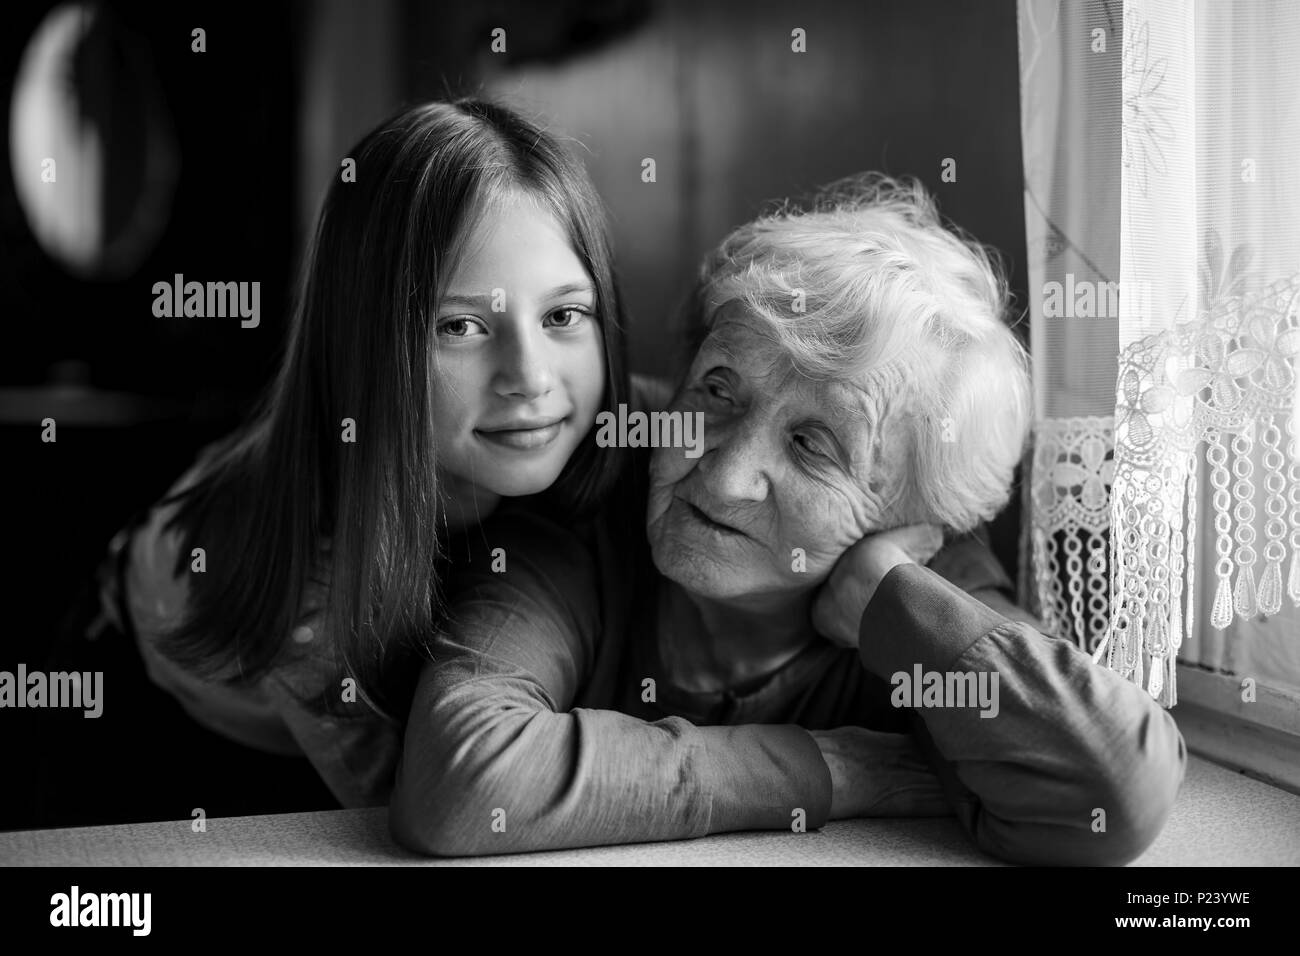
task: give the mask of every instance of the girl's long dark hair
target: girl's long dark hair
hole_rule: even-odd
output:
[[[164,654],[189,670],[230,684],[254,678],[273,667],[304,614],[320,609],[341,677],[355,677],[363,698],[379,711],[403,706],[414,668],[392,666],[426,637],[440,610],[436,565],[442,553],[430,396],[434,310],[469,219],[502,198],[521,191],[543,202],[561,224],[594,282],[605,350],[605,409],[627,401],[623,328],[603,210],[583,167],[543,129],[501,105],[474,99],[425,104],[398,114],[369,133],[348,155],[356,161],[356,181],[331,184],[306,256],[283,364],[256,417],[218,449],[197,483],[179,495],[173,526],[184,541],[174,573],[189,576],[190,596],[186,620],[160,644]],[[594,508],[616,481],[625,457],[615,449],[597,449],[592,429],[545,498],[575,515]],[[207,550],[206,573],[189,574],[189,555],[196,546]],[[315,580],[327,598],[322,608],[303,607]],[[355,420],[355,444],[341,441],[344,418]],[[339,697],[337,681],[329,697],[313,701],[326,708]]]

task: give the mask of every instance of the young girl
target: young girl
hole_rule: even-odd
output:
[[[207,451],[145,520],[116,539],[119,616],[134,632],[151,680],[174,695],[198,722],[223,736],[270,753],[305,755],[340,803],[348,807],[382,804],[388,797],[417,668],[409,652],[427,637],[440,611],[439,579],[456,556],[456,542],[506,498],[539,495],[534,505],[572,515],[590,511],[614,483],[623,458],[617,450],[597,448],[592,427],[598,410],[627,401],[620,314],[603,214],[584,169],[546,132],[506,108],[475,99],[412,108],[380,125],[352,149],[356,182],[335,181],[329,189],[306,264],[283,367],[261,410],[248,426]]]

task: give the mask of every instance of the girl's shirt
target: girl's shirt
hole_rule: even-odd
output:
[[[118,534],[111,546],[107,568],[114,569],[102,600],[109,617],[128,615],[130,620],[119,622],[135,639],[151,680],[178,700],[198,723],[221,735],[264,752],[307,757],[344,808],[387,805],[401,751],[402,735],[409,709],[404,705],[399,713],[386,713],[366,702],[359,688],[354,703],[343,698],[340,673],[332,652],[333,643],[318,614],[306,612],[293,632],[283,636],[286,652],[283,659],[256,679],[229,684],[196,676],[165,657],[158,648],[161,638],[182,621],[189,599],[188,574],[173,575],[183,543],[180,531],[166,529],[178,507],[174,503],[154,506],[141,524]],[[670,390],[665,382],[634,375],[630,398],[635,409],[654,410],[666,406]],[[324,715],[309,702],[323,693],[338,693],[348,716]],[[164,502],[202,477],[207,453],[171,488]],[[320,608],[325,600],[319,584],[304,600],[305,608]],[[447,542],[446,553],[453,557],[468,553],[463,541]]]
[[[188,574],[173,575],[183,544],[181,531],[167,528],[177,509],[176,504],[155,505],[140,525],[118,535],[111,548],[109,565],[120,569],[120,609],[130,619],[121,623],[134,637],[151,681],[177,699],[199,724],[228,738],[264,752],[306,757],[344,808],[386,804],[399,752],[405,713],[398,719],[369,705],[358,691],[355,703],[345,703],[342,681],[319,613],[306,613],[292,633],[284,636],[285,653],[280,661],[256,678],[232,684],[197,676],[168,659],[159,649],[159,641],[182,621],[189,601]],[[352,715],[323,714],[308,702],[324,693],[338,693],[342,709],[355,711]],[[204,456],[174,485],[164,500],[191,485],[203,474]],[[319,584],[304,603],[307,608],[323,606]],[[111,594],[105,594],[105,605],[117,603]]]

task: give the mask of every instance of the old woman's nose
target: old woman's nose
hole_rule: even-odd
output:
[[[706,489],[715,500],[722,504],[763,501],[769,493],[769,479],[766,466],[768,449],[759,423],[744,419],[716,428],[714,441],[706,440],[706,450],[697,467],[703,478]]]

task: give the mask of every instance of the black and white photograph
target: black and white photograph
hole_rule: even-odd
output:
[[[1173,927],[1239,946],[1254,921],[1259,871],[1300,864],[1300,5],[1289,0],[300,0],[252,5],[54,0],[7,6],[0,38],[5,176],[0,177],[0,417],[6,637],[0,644],[0,866],[59,870],[67,880],[3,919],[91,940],[160,934],[167,905],[114,879],[128,868],[302,867],[929,868],[956,894],[990,892],[967,868],[1162,868],[1160,878],[1105,878],[1086,916],[1108,938]]]

